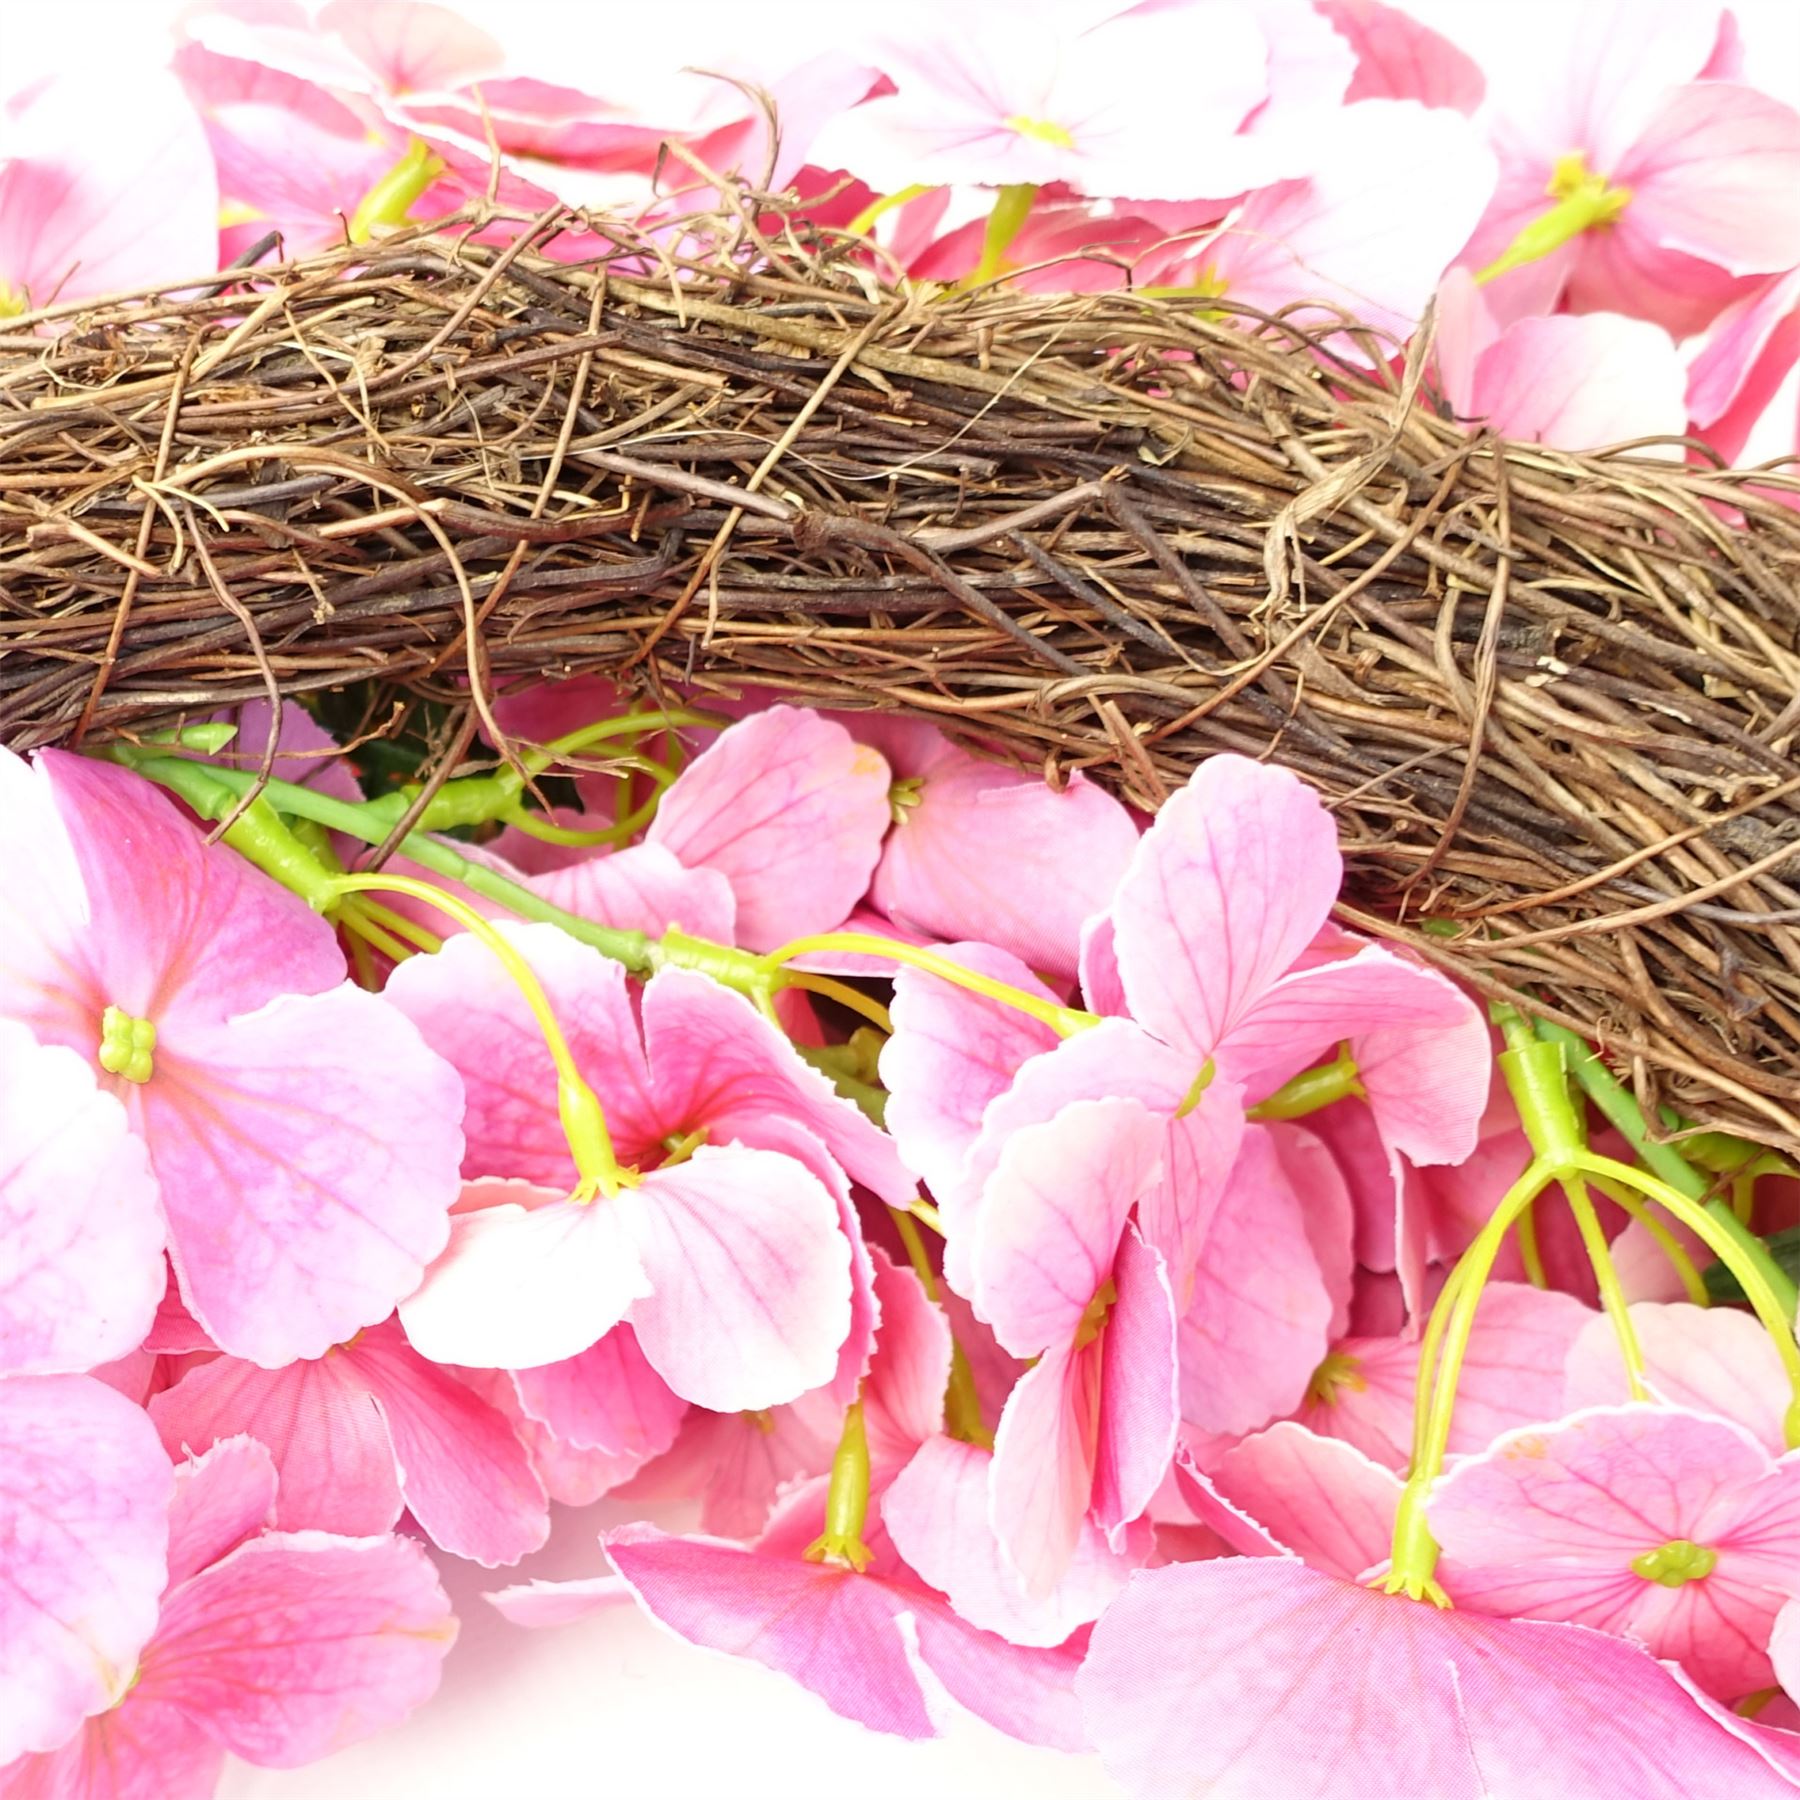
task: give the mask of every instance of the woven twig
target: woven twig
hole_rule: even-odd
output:
[[[596,671],[645,687],[769,688],[817,705],[908,707],[1059,776],[1086,768],[1147,809],[1218,749],[1269,757],[1302,773],[1334,805],[1350,870],[1343,917],[1600,1040],[1640,1089],[1692,1118],[1800,1148],[1800,622],[1800,516],[1738,475],[1631,449],[1591,458],[1496,442],[1404,393],[1371,342],[1340,360],[1293,321],[1208,316],[1138,294],[896,293],[832,247],[787,228],[747,265],[673,260],[621,233],[613,255],[574,264],[417,234],[256,274],[220,296],[127,299],[0,339],[0,740],[19,749],[134,732],[274,690],[289,696],[374,678],[477,708],[530,679]]]

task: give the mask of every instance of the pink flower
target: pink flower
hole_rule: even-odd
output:
[[[1034,968],[1059,976],[1075,975],[1081,924],[1106,905],[1136,843],[1138,832],[1124,806],[1078,772],[1061,791],[1050,788],[1035,771],[1020,771],[960,749],[927,723],[877,716],[847,722],[856,734],[882,751],[893,774],[893,818],[873,880],[871,902],[902,927],[944,940],[975,939],[1011,952]]]
[[[167,1513],[168,1579],[158,1619],[125,1693],[60,1747],[0,1774],[0,1791],[10,1800],[109,1800],[123,1795],[192,1800],[210,1794],[228,1752],[265,1767],[298,1767],[403,1719],[433,1692],[457,1626],[423,1549],[409,1539],[266,1531],[276,1482],[266,1451],[251,1439],[237,1437],[177,1472],[175,1501]]]
[[[1501,1432],[1559,1417],[1577,1401],[1565,1394],[1565,1365],[1587,1326],[1609,1333],[1606,1322],[1569,1295],[1510,1282],[1493,1282],[1482,1292],[1460,1374],[1448,1448],[1454,1456],[1484,1450]],[[1345,1441],[1385,1467],[1404,1470],[1409,1459],[1420,1342],[1416,1336],[1341,1336],[1313,1373],[1295,1417],[1313,1432]],[[1622,1374],[1608,1398],[1624,1392]]]
[[[401,1314],[413,1343],[434,1360],[521,1369],[578,1355],[627,1315],[652,1366],[682,1397],[721,1411],[787,1402],[843,1372],[852,1383],[867,1354],[866,1272],[844,1174],[898,1199],[914,1192],[890,1142],[820,1077],[748,1003],[699,975],[667,969],[643,988],[640,1025],[623,971],[550,926],[528,926],[509,932],[558,1003],[575,1059],[605,1101],[617,1155],[645,1172],[615,1195],[579,1205],[562,1201],[575,1174],[558,1118],[554,1069],[522,1000],[488,953],[465,935],[395,970],[387,994],[465,1074],[469,1098],[467,1175],[522,1178],[540,1190],[457,1218],[450,1247]]]
[[[218,264],[217,186],[204,135],[192,109],[171,77],[155,69],[134,71],[129,80],[103,73],[40,81],[0,109],[0,315],[132,289],[182,277],[203,275]]]
[[[1681,0],[1614,0],[1572,10],[1507,90],[1490,95],[1492,138],[1501,160],[1500,189],[1462,259],[1477,269],[1501,256],[1525,227],[1559,203],[1586,206],[1590,222],[1552,253],[1496,280],[1493,295],[1508,317],[1551,310],[1560,296],[1573,311],[1618,311],[1661,324],[1678,337],[1701,329],[1747,286],[1743,277],[1784,269],[1800,259],[1800,214],[1791,203],[1800,175],[1800,114],[1753,87],[1712,79],[1720,37],[1720,7]]]
[[[1503,436],[1580,452],[1645,437],[1681,437],[1686,430],[1685,373],[1672,339],[1659,325],[1606,312],[1522,318],[1502,329],[1466,270],[1448,272],[1440,289],[1436,351],[1444,396],[1460,420],[1485,426]],[[1679,455],[1678,445],[1661,453]]]
[[[669,851],[690,869],[713,869],[726,876],[736,894],[738,942],[754,951],[769,951],[802,934],[840,925],[867,888],[889,821],[890,769],[878,751],[857,743],[841,725],[803,709],[777,705],[730,726],[684,770],[662,799],[645,841]]]
[[[43,1044],[68,1046],[90,1064],[147,1147],[175,1271],[187,1306],[222,1348],[267,1366],[318,1354],[388,1315],[444,1243],[461,1151],[462,1090],[455,1073],[387,1002],[350,985],[331,929],[302,903],[223,846],[208,847],[165,797],[127,770],[48,750],[34,764],[0,751],[0,857],[14,873],[0,893],[0,1010],[24,1023]]]
[[[1730,1701],[1774,1681],[1767,1647],[1776,1614],[1800,1589],[1800,1454],[1775,1460],[1738,1425],[1684,1410],[1634,1406],[1591,1409],[1548,1426],[1509,1433],[1438,1480],[1427,1507],[1431,1528],[1444,1553],[1439,1576],[1456,1604],[1503,1616],[1563,1620],[1634,1638],[1660,1657],[1679,1659],[1698,1684]]]
[[[1077,1686],[1088,1727],[1109,1773],[1135,1798],[1163,1800],[1173,1770],[1195,1792],[1245,1800],[1303,1791],[1319,1800],[1368,1800],[1372,1795],[1429,1796],[1431,1800],[1562,1800],[1571,1795],[1631,1795],[1633,1800],[1774,1800],[1793,1791],[1770,1759],[1792,1753],[1787,1736],[1710,1716],[1672,1673],[1623,1640],[1576,1626],[1499,1620],[1373,1592],[1286,1558],[1265,1556],[1186,1563],[1138,1573],[1097,1625]]]
[[[1764,423],[1773,454],[1785,454],[1800,447],[1800,392],[1791,379],[1800,362],[1800,267],[1776,277],[1734,302],[1717,319],[1689,368],[1688,411],[1723,458],[1740,462]]]
[[[1105,17],[1105,6],[1064,1],[1025,21],[1005,8],[960,13],[953,34],[907,32],[882,38],[871,53],[896,89],[840,116],[821,132],[811,151],[815,161],[845,169],[888,193],[916,184],[1066,184],[1079,194],[1173,199],[1237,194],[1261,177],[1260,153],[1237,133],[1267,92],[1265,40],[1250,15],[1238,5],[1213,3],[1188,11]]]
[[[390,1530],[406,1509],[439,1547],[489,1566],[513,1562],[544,1544],[549,1528],[544,1492],[509,1421],[446,1371],[418,1356],[392,1321],[372,1329],[314,1361],[298,1361],[272,1372],[227,1356],[203,1360],[149,1402],[150,1413],[171,1456],[203,1452],[216,1441],[247,1433],[267,1448],[280,1483],[272,1523],[283,1530],[315,1529],[362,1537]]]
[[[90,1716],[114,1705],[125,1693],[134,1663],[156,1624],[157,1599],[165,1580],[166,1513],[173,1484],[168,1462],[143,1411],[101,1383],[81,1376],[13,1377],[0,1382],[0,1546],[5,1546],[5,1580],[0,1582],[0,1766],[28,1753],[55,1750]],[[11,1792],[1,1773],[0,1792]]]
[[[1013,1388],[998,1423],[991,1474],[991,1514],[995,1533],[1029,1600],[1041,1600],[1063,1575],[1076,1552],[1087,1513],[1116,1546],[1126,1525],[1143,1514],[1169,1466],[1179,1423],[1175,1307],[1162,1259],[1129,1220],[1138,1199],[1160,1177],[1166,1123],[1133,1099],[1074,1100],[1053,1118],[1012,1133],[985,1188],[973,1256],[972,1304],[1008,1353],[1037,1359]]]
[[[1415,100],[1432,107],[1447,107],[1467,115],[1477,110],[1487,86],[1479,65],[1449,41],[1398,6],[1384,5],[1381,0],[1315,0],[1317,9],[1356,52],[1357,66],[1345,99],[1351,101],[1372,98]]]
[[[90,1067],[70,1048],[40,1045],[23,1026],[0,1018],[0,1144],[6,1146],[0,1176],[0,1373],[80,1373],[135,1350],[148,1329],[165,1281],[155,1182],[143,1142],[132,1134],[125,1109],[114,1096],[101,1090]]]

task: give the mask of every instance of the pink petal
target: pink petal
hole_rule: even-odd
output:
[[[520,1402],[528,1416],[542,1423],[558,1438],[578,1448],[598,1448],[617,1454],[659,1455],[671,1445],[688,1405],[649,1367],[630,1325],[619,1324],[581,1354],[565,1361],[517,1371],[516,1384]]]
[[[1646,1382],[1658,1399],[1670,1405],[1716,1416],[1742,1426],[1774,1456],[1785,1452],[1784,1414],[1793,1396],[1768,1333],[1753,1315],[1724,1308],[1702,1308],[1686,1303],[1638,1303],[1628,1309],[1645,1361]],[[1623,1364],[1612,1329],[1606,1319],[1592,1316],[1568,1347],[1566,1409],[1616,1404],[1627,1394]]]
[[[573,1622],[633,1599],[632,1589],[618,1574],[564,1581],[534,1580],[483,1595],[510,1623],[529,1628],[547,1628]]]
[[[312,1528],[360,1536],[384,1531],[396,1522],[403,1507],[389,1431],[359,1371],[344,1353],[337,1351],[272,1372],[228,1356],[199,1363],[151,1401],[150,1412],[170,1456],[202,1455],[214,1444],[245,1433],[266,1447],[279,1480],[273,1521],[284,1530]]]
[[[1595,1312],[1568,1295],[1508,1282],[1491,1282],[1482,1295],[1466,1352],[1451,1422],[1450,1451],[1458,1455],[1481,1451],[1503,1431],[1560,1417],[1576,1403],[1572,1394],[1565,1398],[1564,1365],[1574,1341]],[[1329,1402],[1310,1397],[1294,1413],[1310,1430],[1348,1441],[1378,1463],[1403,1469],[1409,1457],[1418,1344],[1416,1338],[1346,1338],[1332,1347],[1347,1360]]]
[[[1800,356],[1800,267],[1757,288],[1720,315],[1689,367],[1687,402],[1690,413],[1726,457],[1737,458],[1747,442],[1749,424],[1768,408]]]
[[[878,1247],[870,1250],[880,1320],[875,1351],[863,1390],[864,1420],[872,1465],[878,1475],[908,1462],[918,1447],[943,1429],[945,1391],[951,1374],[953,1349],[950,1325],[942,1308],[932,1303],[913,1271],[897,1267]]]
[[[1789,1792],[1756,1752],[1716,1726],[1649,1656],[1621,1641],[1574,1627],[1496,1621],[1372,1592],[1279,1558],[1228,1558],[1140,1572],[1099,1624],[1076,1687],[1108,1772],[1139,1800],[1163,1800],[1172,1768],[1199,1793],[1278,1795],[1302,1789],[1316,1800],[1368,1800],[1373,1794],[1471,1800],[1502,1794],[1522,1800],[1630,1793],[1634,1800],[1738,1800]]]
[[[737,1147],[701,1147],[688,1162],[656,1170],[614,1202],[627,1216],[651,1292],[633,1301],[630,1318],[646,1358],[678,1395],[717,1412],[787,1402],[831,1379],[850,1324],[849,1252],[833,1197],[798,1161],[775,1153]]]
[[[1313,323],[1335,322],[1332,306],[1401,340],[1413,330],[1441,276],[1467,241],[1495,188],[1495,157],[1472,126],[1452,111],[1425,109],[1412,101],[1371,99],[1346,107],[1334,117],[1330,151],[1306,179],[1278,182],[1253,193],[1235,218],[1201,249],[1200,268],[1222,281],[1230,298],[1270,312],[1305,302],[1296,316]]]
[[[102,67],[40,85],[10,120],[0,168],[0,279],[35,306],[125,291],[181,277],[202,275],[216,266],[218,197],[212,161],[200,123],[177,83],[164,71],[146,67],[113,73]]]
[[[1215,1491],[1270,1532],[1283,1547],[1324,1572],[1354,1582],[1388,1559],[1401,1486],[1398,1476],[1340,1440],[1321,1437],[1292,1422],[1282,1422],[1242,1440],[1207,1470]]]
[[[1269,1127],[1271,1146],[1287,1185],[1300,1200],[1303,1227],[1333,1308],[1329,1330],[1333,1338],[1347,1332],[1356,1274],[1354,1202],[1338,1161],[1326,1143],[1305,1125],[1275,1123]]]
[[[0,1382],[0,1542],[6,1546],[6,1581],[0,1585],[0,1766],[27,1752],[52,1750],[73,1734],[84,1718],[110,1707],[123,1695],[140,1650],[152,1632],[166,1570],[167,1512],[174,1474],[142,1410],[100,1383],[79,1376],[17,1377]]]
[[[1143,1515],[1168,1472],[1175,1449],[1180,1423],[1176,1314],[1161,1256],[1144,1242],[1135,1222],[1126,1226],[1112,1270],[1118,1294],[1104,1325],[1098,1438],[1092,1499],[1092,1515],[1115,1549],[1124,1543],[1124,1527]]]
[[[559,1201],[529,1209],[508,1204],[458,1216],[453,1222],[448,1249],[429,1270],[422,1285],[400,1304],[399,1314],[410,1342],[429,1360],[492,1368],[526,1368],[574,1357],[605,1335],[650,1288],[618,1200],[599,1199],[582,1206]]]
[[[1005,1348],[1026,1357],[1073,1337],[1090,1303],[1110,1276],[1125,1223],[1139,1196],[1160,1174],[1164,1123],[1133,1099],[1076,1100],[1052,1120],[1016,1131],[1006,1142],[984,1191],[975,1252],[973,1302]]]
[[[895,1030],[880,1054],[880,1076],[890,1095],[885,1117],[908,1164],[923,1177],[941,1206],[949,1203],[957,1187],[962,1161],[980,1129],[985,1105],[1008,1087],[1022,1064],[1060,1041],[1047,1024],[942,980],[904,967],[897,976],[891,1012]],[[1016,957],[975,943],[943,946],[940,953],[976,973],[1050,1000],[1056,996]]]
[[[265,1767],[293,1767],[316,1759],[402,1720],[436,1691],[443,1659],[456,1635],[456,1622],[422,1546],[393,1536],[354,1539],[304,1532],[267,1534],[244,1545],[173,1592],[143,1665],[142,1695],[176,1702],[230,1752]]]
[[[490,1567],[513,1562],[544,1545],[550,1528],[544,1490],[508,1420],[445,1370],[425,1361],[411,1348],[395,1323],[366,1332],[347,1352],[385,1419],[406,1505],[422,1529],[440,1548]]]
[[[801,1683],[842,1716],[905,1738],[938,1735],[894,1617],[906,1608],[906,1598],[879,1580],[832,1566],[791,1561],[716,1540],[674,1537],[639,1523],[603,1535],[606,1552],[644,1609],[675,1634],[701,1646],[753,1659]]]
[[[1306,1234],[1303,1207],[1266,1127],[1248,1130],[1225,1197],[1214,1214],[1201,1256],[1193,1296],[1180,1328],[1183,1417],[1202,1430],[1237,1433],[1253,1430],[1299,1405],[1311,1375],[1326,1354],[1333,1302]]]
[[[989,1452],[939,1435],[926,1441],[881,1497],[881,1517],[899,1553],[918,1574],[947,1595],[957,1614],[978,1628],[1020,1645],[1054,1646],[1099,1615],[1123,1585],[1134,1559],[1112,1551],[1093,1522],[1084,1522],[1068,1571],[1043,1600],[1032,1602],[1003,1558],[988,1517]]]
[[[1594,450],[1642,437],[1681,436],[1686,423],[1686,371],[1670,335],[1658,325],[1610,312],[1595,312],[1580,316],[1533,317],[1516,321],[1477,359],[1469,394],[1458,413],[1507,437],[1574,451]]]
[[[388,1315],[444,1245],[462,1151],[462,1085],[453,1068],[423,1044],[415,1027],[381,998],[345,984],[320,995],[288,996],[221,1026],[189,1028],[142,1091],[142,1123],[170,1222],[171,1253],[188,1307],[222,1349],[270,1365],[315,1355]]]
[[[1137,842],[1137,832],[1122,804],[1077,773],[1060,792],[1042,780],[948,746],[924,775],[916,804],[903,809],[887,840],[872,888],[873,903],[900,923],[942,939],[977,939],[1016,954],[1031,966],[1058,975],[1074,975],[1082,922],[1105,908]]]
[[[805,933],[827,930],[845,918],[867,887],[889,824],[887,763],[876,752],[857,744],[840,725],[801,709],[778,705],[732,725],[682,773],[663,797],[647,841],[665,847],[689,867],[713,867],[729,877],[737,897],[739,942],[752,950],[769,951]]]
[[[918,1637],[919,1657],[960,1705],[998,1730],[1023,1742],[1071,1752],[1085,1752],[1090,1745],[1075,1700],[1073,1683],[1084,1650],[1079,1642],[1050,1649],[1019,1648],[994,1634],[973,1629],[943,1604],[921,1599],[913,1602],[912,1621]]]
[[[1077,1350],[1065,1343],[1051,1347],[1017,1380],[997,1423],[990,1481],[990,1519],[1005,1559],[1021,1583],[1027,1600],[1042,1601],[1065,1574],[1077,1549],[1093,1495],[1097,1430],[1100,1414],[1103,1352],[1098,1341]]]
[[[168,1586],[174,1588],[273,1524],[277,1483],[276,1467],[266,1447],[254,1438],[241,1436],[217,1442],[203,1455],[177,1466],[174,1497],[169,1515]]]
[[[1429,107],[1448,107],[1469,116],[1480,105],[1487,84],[1478,65],[1449,41],[1398,7],[1382,4],[1380,0],[1317,0],[1317,8],[1355,51],[1358,65],[1344,100],[1383,98],[1418,101]]]
[[[751,1412],[717,1413],[690,1407],[673,1446],[619,1488],[620,1497],[635,1501],[690,1500],[701,1497],[700,1528],[709,1534],[748,1539],[762,1533],[780,1497],[797,1483],[828,1471],[843,1423],[843,1407],[825,1387],[786,1405]]]
[[[1397,1021],[1357,1031],[1351,1045],[1361,1081],[1385,1143],[1415,1165],[1458,1164],[1474,1151],[1493,1080],[1494,1067],[1490,1028],[1484,1014],[1467,996],[1433,971],[1416,971],[1437,988],[1444,1004],[1429,1023],[1406,1028]],[[1422,983],[1407,988],[1407,1008],[1397,1005],[1395,1011],[1430,1008]]]
[[[53,1754],[25,1759],[0,1772],[0,1795],[6,1800],[213,1800],[226,1756],[179,1707],[133,1694],[111,1710],[88,1720],[78,1733]]]
[[[1209,1058],[1270,986],[1298,959],[1329,914],[1343,873],[1334,825],[1315,794],[1289,773],[1228,754],[1210,757],[1165,805],[1140,843],[1115,896],[1112,911],[1119,971],[1135,1020],[1200,1063]]]
[[[645,843],[608,854],[598,854],[525,878],[525,885],[544,899],[579,917],[617,929],[640,930],[656,938],[673,928],[709,941],[735,943],[737,902],[728,878],[714,867],[687,868],[662,844]]]
[[[854,1104],[838,1095],[826,1078],[803,1061],[788,1040],[745,999],[694,971],[669,969],[659,973],[645,986],[642,1005],[643,1031],[664,1132],[707,1128],[711,1142],[731,1141],[755,1147],[766,1143],[761,1129],[768,1120],[803,1126],[821,1141],[844,1172],[891,1204],[906,1205],[916,1196],[916,1186],[891,1139],[869,1121]]]
[[[457,934],[436,955],[413,957],[392,972],[383,997],[413,1021],[428,1041],[461,1074],[465,1096],[466,1176],[519,1178],[550,1187],[572,1187],[576,1172],[557,1113],[557,1076],[540,1029],[515,984],[488,948],[466,934]],[[631,1163],[663,1138],[624,969],[549,924],[502,926],[501,930],[545,986],[578,1067],[603,1096],[608,1126],[622,1161]]]
[[[164,1235],[155,1182],[142,1141],[131,1135],[125,1110],[112,1095],[100,1091],[80,1056],[64,1047],[40,1046],[23,1027],[0,1018],[0,1258],[0,1373],[80,1372],[125,1355],[143,1342],[167,1276],[161,1253]]]

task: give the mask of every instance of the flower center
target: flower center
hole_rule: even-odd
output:
[[[891,819],[895,825],[905,825],[909,811],[921,803],[924,783],[923,777],[909,777],[894,781],[888,792],[888,801]]]
[[[1331,1351],[1310,1376],[1307,1388],[1307,1398],[1319,1404],[1330,1406],[1336,1404],[1340,1390],[1347,1389],[1353,1392],[1366,1391],[1367,1384],[1359,1359],[1340,1351]]]
[[[157,1036],[156,1026],[149,1020],[128,1015],[120,1007],[108,1005],[103,1014],[98,1060],[104,1070],[137,1084],[148,1083],[154,1071],[154,1052]]]
[[[1068,129],[1052,121],[1013,114],[1002,121],[1005,126],[1025,138],[1059,149],[1071,150],[1076,147],[1074,136]]]
[[[29,299],[25,290],[14,287],[0,279],[0,319],[21,315],[29,310]]]
[[[1629,1567],[1640,1577],[1666,1587],[1677,1588],[1692,1580],[1703,1579],[1711,1573],[1717,1562],[1717,1552],[1711,1548],[1678,1538],[1633,1558]]]
[[[1558,201],[1577,200],[1583,202],[1588,210],[1585,228],[1612,223],[1620,216],[1632,197],[1630,189],[1612,186],[1606,177],[1589,170],[1585,152],[1577,150],[1559,157],[1553,167],[1545,192]]]
[[[1074,1341],[1075,1350],[1079,1350],[1094,1342],[1101,1334],[1108,1314],[1117,1297],[1115,1281],[1109,1276],[1093,1296],[1077,1326]]]

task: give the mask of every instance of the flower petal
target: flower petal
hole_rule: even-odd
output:
[[[174,1498],[169,1513],[168,1585],[172,1589],[273,1524],[278,1473],[267,1448],[253,1437],[239,1436],[217,1442],[204,1454],[177,1466]]]

